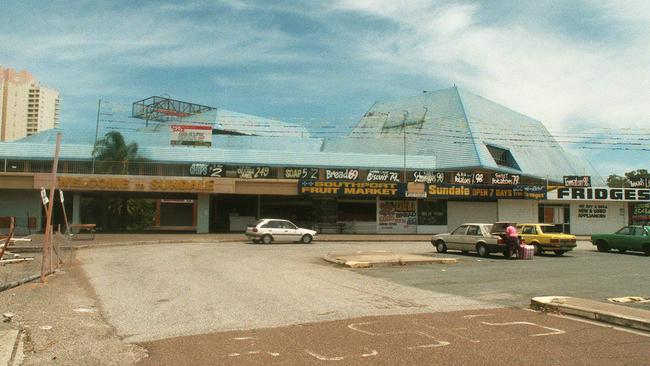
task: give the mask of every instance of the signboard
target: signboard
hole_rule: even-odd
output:
[[[324,180],[345,180],[354,181],[358,180],[359,176],[359,169],[325,169],[324,172],[325,173]]]
[[[170,125],[171,129],[171,145],[194,146],[211,146],[212,138],[212,126],[194,125]]]
[[[417,220],[416,205],[416,201],[380,201],[379,205],[378,226],[379,232],[386,233],[394,232],[398,233],[402,233],[416,230]]]
[[[369,170],[366,177],[366,181],[371,182],[377,181],[378,182],[400,182],[399,175],[400,174],[398,171],[380,170]]]
[[[445,183],[445,176],[444,172],[426,171],[413,171],[413,181],[421,183]]]
[[[49,202],[49,198],[47,196],[46,190],[43,188],[42,187],[40,193],[43,204],[45,207]]]
[[[318,180],[319,174],[319,169],[315,168],[284,168],[284,178],[289,179],[295,179],[314,180]]]
[[[591,187],[591,181],[590,176],[564,176],[563,178],[565,188],[566,187]]]
[[[224,166],[220,164],[195,163],[194,163],[190,165],[189,172],[190,176],[215,177],[224,177]]]
[[[627,180],[631,188],[650,188],[650,179],[642,177],[641,177],[634,180]]]
[[[483,173],[476,173],[460,172],[456,172],[453,178],[453,183],[460,184],[483,184],[487,183],[487,175]]]
[[[632,215],[632,220],[635,222],[642,223],[646,223],[650,222],[650,203],[646,203],[642,204],[635,204],[633,208]]]
[[[516,174],[502,173],[494,173],[491,179],[490,183],[494,185],[518,185],[520,182],[520,175]]]
[[[578,207],[578,215],[577,213],[578,218],[589,219],[607,219],[608,207],[606,204],[594,204],[596,205],[588,204],[579,204]]]
[[[427,188],[427,193],[428,197],[437,198],[457,198],[477,200],[517,199],[532,199],[541,200],[546,198],[546,186],[516,186],[508,187],[492,185],[473,185],[451,184],[440,183],[442,184],[430,184]]]
[[[405,197],[420,198],[427,198],[426,185],[425,183],[412,182],[408,182],[407,184],[407,188],[405,193]]]
[[[301,180],[299,183],[299,194],[318,195],[358,196],[377,196],[400,197],[403,195],[403,188],[401,183],[358,182],[344,182],[322,181],[313,181]]]
[[[270,167],[250,166],[240,166],[242,167],[237,167],[235,171],[237,178],[248,179],[254,179],[269,178],[271,170]]]
[[[615,188],[573,187],[564,187],[549,191],[548,190],[547,197],[548,200],[579,200],[602,201],[650,201],[650,189],[628,188]]]

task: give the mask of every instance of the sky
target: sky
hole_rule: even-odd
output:
[[[28,70],[43,84],[60,91],[60,127],[95,128],[98,99],[125,104],[156,95],[307,125],[315,131],[333,125],[348,128],[358,121],[374,102],[402,98],[455,85],[541,121],[568,151],[588,159],[601,175],[619,174],[636,169],[650,169],[650,5],[648,0],[597,1],[436,1],[414,0],[249,1],[245,0],[201,1],[55,1],[3,0],[0,15],[0,66]]]

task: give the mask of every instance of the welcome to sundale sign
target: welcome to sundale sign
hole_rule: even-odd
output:
[[[601,188],[591,187],[564,187],[547,191],[547,200],[574,200],[597,201],[631,201],[635,202],[650,201],[650,189],[622,188],[611,188],[605,187]]]

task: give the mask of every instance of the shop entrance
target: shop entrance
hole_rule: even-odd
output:
[[[314,212],[312,200],[308,197],[286,196],[231,195],[219,195],[213,197],[211,201],[211,232],[243,232],[248,224],[255,222],[258,218],[273,218],[290,220],[300,227],[309,228],[314,227]]]

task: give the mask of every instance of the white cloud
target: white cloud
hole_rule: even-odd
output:
[[[350,1],[338,2],[334,9],[346,9],[384,18],[398,24],[398,31],[380,38],[372,37],[362,40],[358,54],[375,63],[384,64],[384,68],[417,74],[459,85],[542,121],[552,130],[569,130],[571,121],[588,121],[595,126],[644,126],[650,117],[650,106],[647,102],[650,88],[650,40],[644,32],[631,32],[624,42],[614,43],[597,40],[591,42],[540,30],[518,23],[501,23],[489,25],[475,21],[480,8],[474,5],[438,5],[428,2],[414,2],[404,7],[371,1]],[[637,30],[643,21],[647,25],[647,16],[635,16],[634,6],[626,8],[617,3],[615,15],[609,21],[624,29]]]

